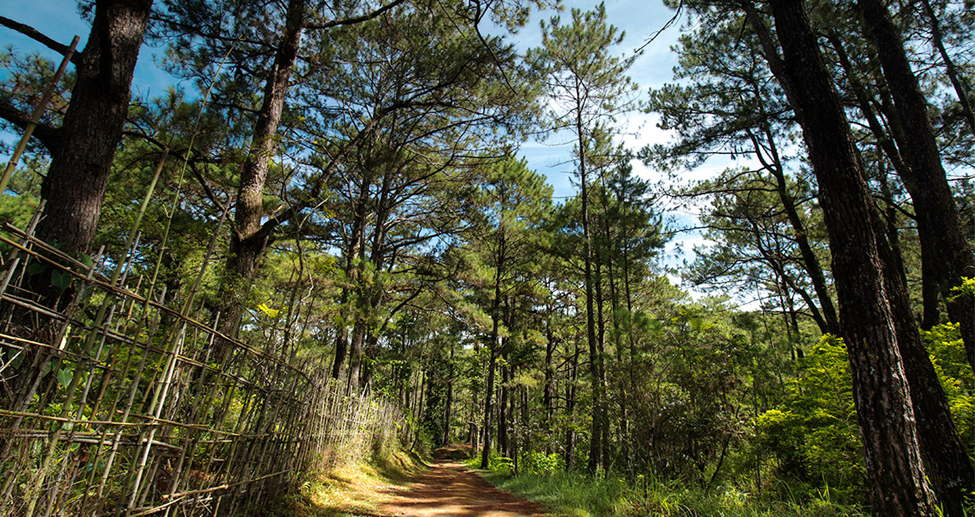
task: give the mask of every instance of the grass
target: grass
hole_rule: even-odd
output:
[[[642,516],[673,517],[862,517],[868,515],[856,507],[846,506],[829,500],[829,495],[802,502],[771,500],[729,487],[721,487],[708,491],[671,484],[651,482],[641,479],[635,483],[614,478],[593,478],[577,473],[561,473],[544,474],[524,473],[516,475],[501,471],[484,472],[485,478],[500,488],[544,505],[554,514],[575,517],[638,517]]]
[[[425,466],[418,456],[404,452],[396,452],[367,464],[356,464],[348,465],[326,472],[310,473],[296,492],[280,496],[266,511],[266,515],[274,517],[353,517],[378,516],[378,507],[390,497],[390,490],[404,485],[416,474],[424,470]]]

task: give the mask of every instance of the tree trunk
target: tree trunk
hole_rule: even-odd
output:
[[[414,422],[420,422],[423,412],[424,400],[427,382],[426,369],[421,367],[419,369],[420,373],[419,386],[419,393],[417,398],[417,402],[413,419]]]
[[[491,443],[493,404],[493,398],[495,379],[496,359],[500,348],[499,344],[501,311],[501,278],[502,264],[499,263],[495,273],[495,288],[494,299],[491,313],[492,317],[492,329],[488,346],[490,355],[488,370],[488,376],[485,396],[484,411],[483,442],[480,468],[485,469],[489,466]]]
[[[451,444],[450,435],[450,431],[452,415],[453,397],[453,392],[455,377],[455,365],[454,361],[455,353],[455,347],[453,342],[451,342],[450,356],[447,385],[447,389],[443,425],[443,434],[440,440],[441,445],[445,446]]]
[[[784,57],[783,74],[777,78],[795,93],[789,97],[803,130],[803,135],[820,187],[819,197],[830,238],[834,276],[839,297],[841,327],[848,350],[853,381],[853,392],[865,453],[865,463],[873,511],[879,515],[936,516],[934,495],[926,480],[919,449],[915,417],[895,328],[895,313],[887,298],[892,294],[885,278],[885,264],[878,250],[874,208],[842,106],[810,26],[802,0],[772,0],[770,4]]]
[[[484,407],[481,456],[480,469],[487,469],[489,465],[491,446],[492,421],[493,407],[493,396],[495,380],[496,358],[495,348],[493,345],[490,349],[490,356],[488,368],[488,374]]]
[[[335,353],[332,365],[331,378],[337,381],[343,378],[345,374],[348,354],[348,328],[344,323],[340,323],[336,331],[335,348]],[[340,304],[347,304],[347,290],[343,289],[343,293],[341,299]]]
[[[347,378],[347,389],[348,393],[353,394],[359,392],[363,350],[366,337],[367,323],[363,318],[357,318],[353,330],[350,342]]]
[[[231,237],[229,269],[245,281],[253,278],[257,261],[266,248],[268,236],[260,232],[262,220],[265,214],[263,207],[263,196],[270,161],[277,147],[277,132],[287,95],[292,67],[296,62],[302,33],[305,11],[305,0],[289,0],[283,30],[272,67],[268,74],[264,89],[262,104],[250,143],[250,148],[239,179],[235,216],[235,232]]]
[[[954,321],[959,322],[970,366],[975,370],[975,301],[970,297],[959,297],[952,300],[951,288],[960,285],[963,277],[975,277],[975,257],[964,236],[957,209],[943,167],[935,135],[928,116],[927,103],[905,53],[902,39],[884,4],[878,0],[858,0],[866,32],[876,47],[888,88],[893,98],[897,117],[906,129],[905,138],[907,143],[906,158],[914,175],[916,189],[910,192],[916,212],[919,239],[926,259],[934,261],[933,267],[925,267],[925,274],[937,274],[939,291],[946,300],[949,316]]]
[[[609,463],[608,453],[609,446],[608,388],[605,364],[605,335],[606,329],[604,311],[604,297],[602,291],[602,258],[599,254],[595,254],[594,267],[594,282],[596,306],[596,320],[597,324],[596,333],[597,354],[596,359],[597,383],[596,388],[598,403],[593,406],[593,419],[599,418],[598,428],[601,434],[596,442],[598,446],[597,452],[599,456],[598,464],[608,469]]]
[[[121,138],[129,107],[131,81],[151,9],[152,0],[100,0],[95,3],[95,14],[90,35],[77,67],[77,79],[54,147],[51,151],[52,161],[41,190],[41,197],[46,200],[43,218],[37,227],[36,234],[40,239],[59,245],[61,250],[71,254],[88,252],[94,237],[115,152]]]
[[[340,303],[340,308],[346,312],[346,317],[350,320],[357,312],[349,308],[350,303],[353,307],[358,307],[361,303],[361,287],[358,282],[361,277],[362,258],[364,254],[366,223],[368,212],[366,205],[369,198],[369,192],[372,181],[368,178],[363,178],[359,188],[359,192],[353,204],[353,210],[354,215],[345,253],[346,257],[345,270],[348,284],[343,286]],[[345,317],[339,324],[338,339],[336,345],[336,354],[332,372],[333,379],[340,380],[346,371],[349,359],[348,326]]]
[[[219,331],[225,335],[236,337],[250,285],[255,277],[259,262],[269,244],[273,228],[261,226],[265,215],[263,204],[264,188],[269,167],[269,162],[277,147],[277,130],[284,107],[292,68],[297,58],[303,26],[305,0],[289,0],[285,22],[272,67],[266,78],[261,106],[251,139],[249,150],[240,174],[234,212],[234,230],[231,234],[226,264],[226,272],[221,285],[221,312],[226,315]],[[225,343],[219,343],[218,357],[229,353],[229,346]]]
[[[973,464],[955,426],[945,392],[920,336],[909,302],[908,291],[902,270],[896,267],[896,258],[890,250],[882,248],[888,265],[886,278],[891,294],[890,298],[895,320],[899,350],[904,360],[905,375],[909,383],[913,409],[917,420],[918,437],[921,455],[926,473],[945,515],[951,517],[963,517],[965,513],[963,505],[966,496],[975,490],[972,477]]]
[[[567,471],[572,470],[574,466],[575,450],[575,441],[576,437],[574,424],[575,416],[576,388],[578,380],[578,361],[581,351],[579,346],[578,339],[573,339],[574,345],[574,352],[571,359],[569,384],[566,396],[566,417],[568,424],[566,427],[566,440],[564,452],[564,461]]]
[[[507,355],[504,356],[504,364],[501,368],[502,378],[498,414],[498,426],[497,430],[498,438],[497,448],[500,455],[510,458],[511,446],[509,438],[509,406],[513,406],[509,384],[511,380],[511,372],[510,367],[507,362]]]
[[[550,320],[546,322],[546,344],[544,368],[545,382],[543,390],[543,404],[545,411],[545,428],[551,437],[548,441],[547,452],[551,453],[551,445],[555,438],[551,434],[553,430],[554,406],[555,393],[554,392],[554,373],[553,358],[556,345],[551,322]]]
[[[909,192],[916,192],[918,188],[913,170],[905,161],[900,149],[910,147],[906,142],[906,133],[896,115],[889,109],[881,109],[889,123],[890,133],[889,135],[874,113],[868,93],[857,76],[857,69],[851,61],[839,36],[834,32],[830,32],[826,37],[835,51],[858,103],[860,109],[880,147]],[[928,329],[938,324],[940,319],[939,280],[940,275],[936,265],[937,259],[931,255],[938,253],[930,246],[922,246],[921,252],[922,272],[922,313],[921,328]],[[887,214],[888,227],[886,231],[891,248],[900,255],[895,222],[896,214],[892,208],[892,201],[885,176],[881,178],[882,195],[891,205]],[[886,95],[878,104],[882,106],[888,103]]]
[[[583,131],[583,124],[581,120],[581,113],[577,112],[576,130],[578,139],[580,183],[581,213],[584,241],[584,274],[586,313],[586,332],[590,358],[589,369],[592,380],[593,398],[593,415],[590,432],[590,454],[587,468],[591,472],[595,472],[600,463],[601,457],[601,448],[600,439],[602,435],[601,423],[602,419],[598,415],[603,403],[599,367],[599,349],[596,330],[596,318],[594,304],[593,251],[589,212],[588,187],[588,175],[586,159],[586,141]]]

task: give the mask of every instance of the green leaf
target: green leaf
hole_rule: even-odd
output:
[[[42,272],[46,270],[49,267],[45,264],[35,262],[29,265],[27,269],[28,274],[33,276]]]
[[[70,286],[72,279],[71,273],[56,269],[52,271],[51,284],[61,292],[63,292]]]
[[[58,371],[57,376],[58,383],[67,388],[73,378],[73,372],[68,368],[63,368]]]
[[[87,267],[89,268],[93,267],[93,260],[91,256],[82,253],[78,256],[78,260],[82,263]]]

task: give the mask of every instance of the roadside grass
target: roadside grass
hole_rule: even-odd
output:
[[[708,491],[683,487],[678,484],[657,483],[640,479],[635,483],[613,478],[593,478],[577,473],[522,473],[515,475],[503,470],[479,471],[486,479],[501,489],[511,491],[517,495],[544,505],[555,515],[574,517],[711,517],[864,517],[869,515],[857,507],[843,505],[830,500],[828,492],[808,501],[794,501],[770,500],[731,488],[718,488]]]
[[[271,517],[359,517],[378,516],[378,507],[390,497],[390,490],[404,485],[415,475],[427,468],[419,456],[405,452],[394,452],[366,463],[346,465],[326,472],[308,473],[304,481],[296,491],[279,496],[263,513]]]

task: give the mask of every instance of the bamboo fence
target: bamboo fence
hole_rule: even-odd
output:
[[[18,516],[258,515],[269,499],[294,486],[304,471],[330,468],[345,459],[370,455],[393,440],[400,417],[392,407],[365,396],[348,396],[324,379],[324,357],[304,357],[299,364],[294,353],[272,352],[217,332],[216,322],[205,323],[188,315],[194,311],[164,306],[165,292],[142,278],[128,278],[129,259],[114,261],[98,255],[82,263],[33,238],[30,226],[25,232],[8,226],[0,239],[10,252],[0,258],[0,462],[0,514]],[[37,294],[29,288],[34,277],[43,277],[47,291]],[[139,245],[130,239],[130,251]]]

